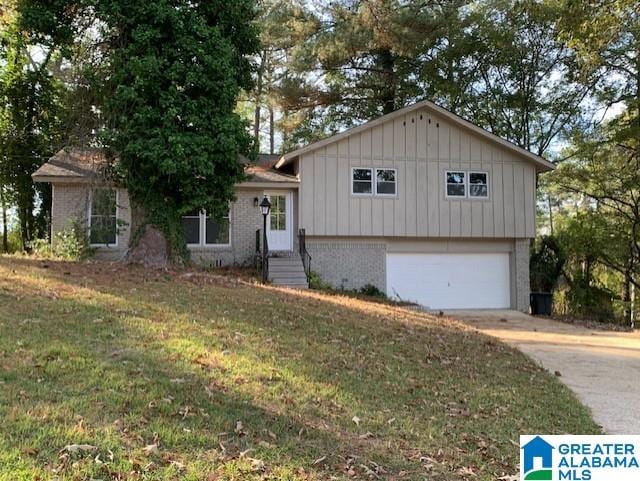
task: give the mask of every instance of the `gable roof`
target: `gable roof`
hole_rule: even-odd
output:
[[[95,148],[73,148],[68,150],[64,149],[59,151],[44,164],[32,174],[34,180],[59,178],[71,181],[81,181],[84,179],[91,179],[100,173],[108,164],[108,160],[102,150]]]
[[[97,148],[83,148],[74,147],[60,150],[44,164],[31,175],[35,182],[45,182],[87,183],[101,175],[108,166],[109,162],[104,150]],[[280,186],[293,186],[299,183],[297,177],[273,170],[272,167],[278,157],[270,154],[260,154],[256,164],[249,163],[247,159],[240,157],[239,161],[245,164],[245,172],[249,177],[239,185],[258,187],[262,184],[276,184]]]
[[[411,112],[424,108],[442,116],[453,123],[479,136],[497,144],[534,163],[539,171],[549,171],[555,169],[555,165],[546,159],[529,151],[486,130],[439,106],[428,100],[424,100],[403,108],[337,134],[282,155],[274,168],[279,168],[289,163],[296,158],[302,155],[339,141]]]

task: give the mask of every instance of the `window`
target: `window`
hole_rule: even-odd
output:
[[[182,222],[185,239],[187,245],[200,245],[200,211],[194,211],[189,213],[182,217]]]
[[[465,172],[453,171],[446,171],[446,197],[466,197],[466,193]]]
[[[90,244],[95,245],[117,245],[117,194],[116,190],[107,188],[98,188],[91,191],[91,200],[89,224],[90,229]]]
[[[229,213],[220,220],[216,220],[215,217],[208,216],[205,211],[194,211],[187,214],[182,217],[182,225],[186,243],[190,246],[205,246],[230,245],[230,220]]]
[[[473,198],[488,198],[488,174],[485,172],[469,172],[469,196]]]
[[[396,169],[376,169],[376,195],[396,195]]]
[[[227,210],[227,214],[222,219],[218,221],[213,217],[207,216],[205,220],[205,245],[230,245],[230,226],[229,213]]]
[[[286,222],[286,195],[271,195],[270,198],[271,206],[269,223],[270,230],[275,231],[284,231],[287,229]]]
[[[352,194],[372,194],[373,190],[372,169],[368,168],[352,168]]]

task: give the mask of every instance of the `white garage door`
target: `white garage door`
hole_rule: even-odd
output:
[[[386,266],[387,274],[387,293],[390,297],[416,302],[431,309],[500,308],[510,308],[510,294],[509,255],[492,253],[466,254],[406,254],[387,254]]]

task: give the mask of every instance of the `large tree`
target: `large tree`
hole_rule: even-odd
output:
[[[563,10],[556,1],[486,0],[471,3],[464,14],[467,27],[457,34],[467,40],[458,39],[460,46],[444,56],[463,56],[467,60],[456,64],[466,68],[464,89],[451,107],[458,113],[496,134],[536,154],[547,155],[577,125],[582,122],[597,81],[595,73],[578,80],[575,54],[566,41],[558,37],[559,19]]]
[[[632,288],[640,289],[640,156],[638,152],[637,140],[633,142],[627,137],[628,121],[628,114],[625,113],[601,127],[577,137],[572,147],[573,152],[569,159],[562,163],[549,180],[556,189],[576,195],[580,198],[579,210],[591,214],[601,228],[592,230],[589,235],[598,239],[584,238],[591,245],[598,245],[596,260],[608,268],[620,274],[623,280],[622,300],[626,305],[626,319],[631,320]]]
[[[5,208],[11,199],[17,210],[23,249],[27,249],[35,236],[44,234],[50,203],[50,190],[44,186],[34,184],[30,175],[53,153],[59,142],[61,84],[51,74],[50,68],[55,58],[55,52],[41,45],[33,44],[18,24],[15,11],[11,8],[4,11],[0,36],[0,152],[0,177],[2,181],[3,197],[2,202]],[[34,214],[37,197],[41,198],[40,223]]]
[[[292,120],[286,127],[292,131],[289,144],[303,143],[379,116],[427,97],[500,136],[541,155],[549,154],[590,109],[591,96],[601,72],[592,72],[579,78],[575,55],[567,40],[558,36],[559,22],[564,11],[562,5],[555,1],[496,0],[439,2],[435,1],[342,0],[316,3],[306,14],[316,21],[308,21],[307,41],[294,48],[286,66],[287,75],[281,86],[283,103]]]
[[[133,206],[131,258],[135,259],[142,239],[161,236],[167,241],[145,246],[154,250],[159,263],[168,258],[180,259],[187,255],[180,220],[182,213],[205,208],[211,215],[223,217],[234,194],[234,185],[244,176],[238,155],[252,156],[252,141],[246,125],[234,110],[240,89],[250,89],[252,65],[248,57],[257,51],[258,43],[254,20],[255,6],[251,0],[219,0],[196,2],[185,0],[142,2],[99,0],[22,0],[19,7],[25,26],[60,45],[70,46],[77,43],[87,24],[99,35],[103,53],[108,59],[93,76],[94,88],[101,92],[100,106],[106,127],[102,133],[102,142],[118,160],[115,180],[128,189]]]
[[[294,121],[286,125],[297,134],[291,141],[303,142],[376,117],[402,107],[425,96],[420,73],[423,69],[429,50],[442,39],[450,23],[456,21],[459,7],[464,1],[441,2],[436,0],[413,2],[378,0],[341,0],[314,2],[313,8],[307,12],[307,25],[313,25],[304,42],[294,49],[288,63],[288,74],[282,85],[283,102]]]

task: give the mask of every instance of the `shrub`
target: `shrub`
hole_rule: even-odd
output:
[[[318,273],[312,270],[309,275],[309,286],[311,289],[322,290],[328,290],[332,289],[332,286],[324,281],[322,279]]]
[[[615,319],[614,302],[614,294],[605,288],[596,286],[576,285],[557,291],[554,295],[554,310],[556,314],[600,322],[611,322]]]
[[[532,292],[552,292],[561,274],[566,261],[565,256],[558,242],[554,237],[548,236],[544,236],[534,244],[532,251],[530,261],[530,279]]]
[[[33,255],[37,257],[45,258],[49,258],[53,255],[50,241],[46,237],[45,239],[39,238],[41,239],[36,239],[30,243],[30,249]]]
[[[380,289],[375,286],[371,284],[365,284],[359,291],[361,294],[372,297],[386,298],[386,294],[380,290]]]
[[[66,260],[76,261],[86,259],[92,256],[94,252],[89,243],[89,238],[87,228],[77,220],[73,220],[69,226],[55,235],[52,252],[54,256]]]

